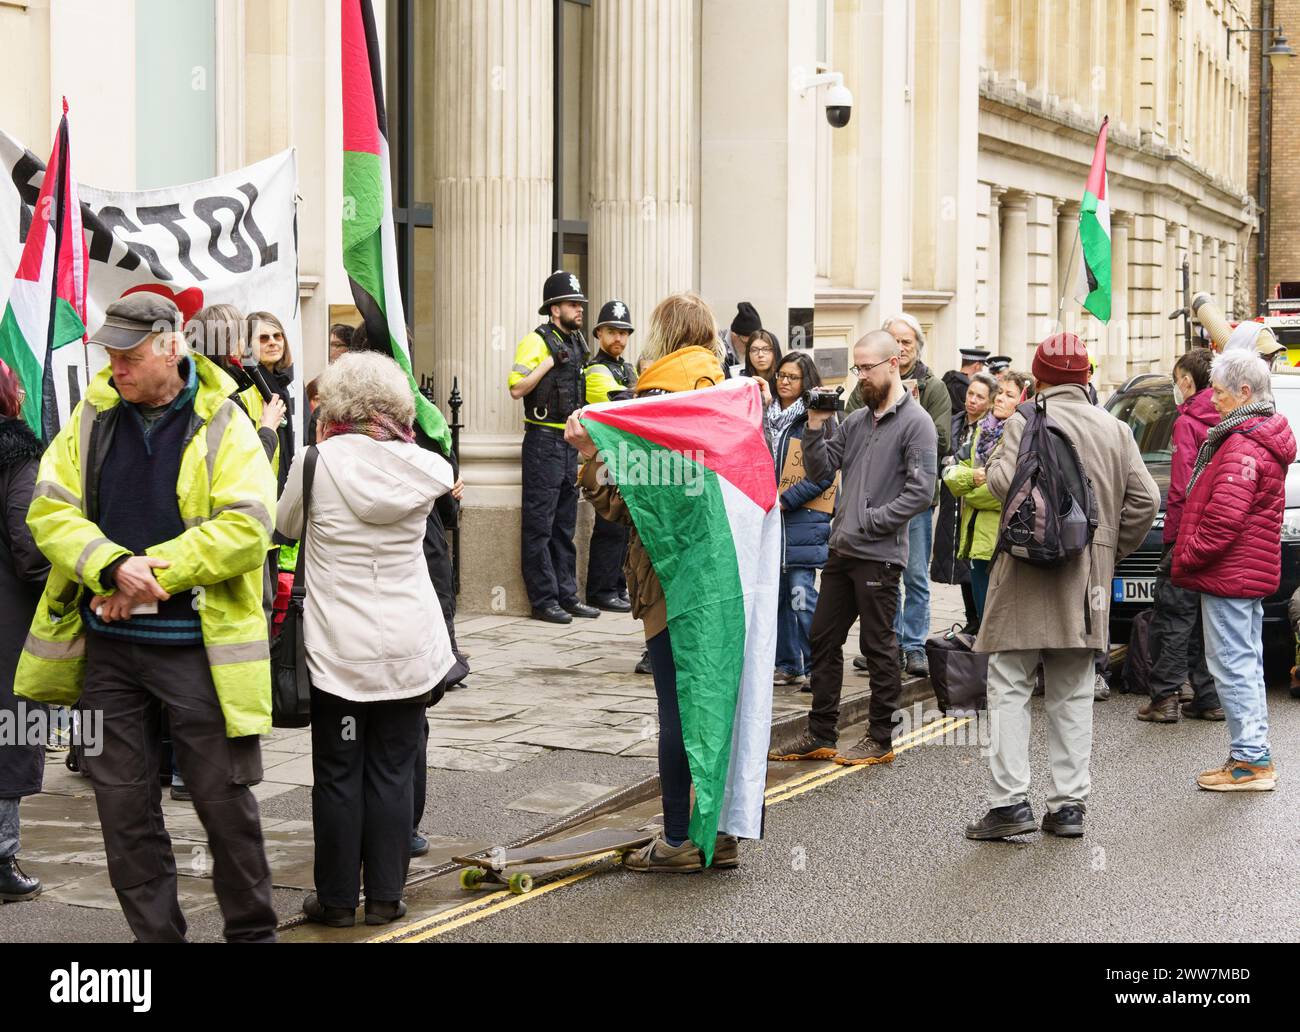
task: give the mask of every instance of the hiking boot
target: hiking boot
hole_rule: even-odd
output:
[[[653,672],[648,650],[644,650],[640,659],[636,664],[634,668],[634,672],[640,674],[652,674]]]
[[[780,670],[774,671],[773,684],[777,686],[799,686],[804,684],[806,679],[803,674],[794,674]]]
[[[1136,714],[1136,719],[1140,721],[1168,724],[1177,723],[1180,717],[1179,700],[1178,695],[1169,695],[1150,701],[1139,708]]]
[[[402,917],[407,913],[407,906],[404,901],[372,901],[367,899],[365,906],[365,925],[384,925]]]
[[[351,909],[324,905],[315,893],[310,893],[304,899],[302,906],[302,911],[309,921],[326,925],[332,927],[353,927],[355,923],[355,908]]]
[[[1194,690],[1188,681],[1184,681],[1180,687],[1179,694],[1180,703],[1184,704],[1193,702],[1195,697]]]
[[[719,833],[716,838],[712,867],[717,868],[734,868],[739,866],[738,839],[734,836]]]
[[[688,873],[703,870],[703,860],[700,850],[688,839],[679,846],[673,847],[661,836],[657,836],[651,843],[627,854],[623,860],[623,866],[629,870],[648,873]]]
[[[1026,800],[1020,803],[990,809],[982,819],[967,825],[965,831],[965,836],[969,839],[981,841],[1002,839],[1013,836],[1028,834],[1038,829],[1030,804]]]
[[[1082,837],[1084,833],[1084,808],[1077,804],[1066,804],[1057,811],[1046,814],[1042,822],[1042,832],[1063,837]]]
[[[1276,787],[1277,774],[1271,758],[1264,764],[1253,764],[1230,757],[1222,767],[1206,771],[1198,776],[1197,783],[1199,787],[1206,790],[1223,792],[1236,791],[1271,791]]]
[[[1222,707],[1198,708],[1193,705],[1183,705],[1181,714],[1189,719],[1198,719],[1210,721],[1225,721],[1225,715]]]
[[[42,883],[37,879],[26,875],[20,868],[16,857],[0,860],[0,901],[11,902],[31,900],[42,892]]]
[[[928,661],[924,651],[914,651],[906,654],[904,664],[904,669],[906,673],[913,676],[928,677],[929,673]]]
[[[1097,673],[1094,685],[1094,701],[1107,701],[1110,696],[1110,688],[1103,674]]]
[[[805,731],[796,742],[783,749],[774,749],[769,752],[768,758],[775,761],[830,760],[836,757],[838,751],[834,742],[816,737],[809,731]]]
[[[895,754],[892,743],[878,743],[867,734],[860,741],[850,749],[834,757],[836,763],[843,766],[870,765],[889,763],[895,758]]]

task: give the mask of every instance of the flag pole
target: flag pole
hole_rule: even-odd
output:
[[[1066,295],[1069,291],[1069,286],[1074,263],[1074,257],[1078,250],[1080,242],[1080,231],[1079,220],[1076,220],[1076,231],[1068,260],[1063,274],[1060,295],[1058,302],[1058,316],[1056,324],[1056,331],[1060,333],[1063,329],[1063,308]]]

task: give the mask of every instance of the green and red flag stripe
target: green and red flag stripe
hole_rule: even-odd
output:
[[[1083,257],[1081,273],[1080,293],[1087,293],[1082,305],[1101,321],[1109,321],[1112,305],[1111,270],[1111,234],[1106,161],[1108,115],[1102,122],[1099,132],[1081,206],[1079,230]]]
[[[52,351],[74,341],[85,341],[88,258],[75,179],[71,172],[68,108],[65,98],[62,115],[3,316],[0,320],[0,356],[17,376],[26,394],[21,414],[36,435],[48,442],[58,432],[59,424],[53,376]]]
[[[342,230],[343,258],[355,302],[364,320],[370,348],[392,355],[405,372],[415,400],[417,422],[421,429],[450,453],[451,433],[439,409],[421,394],[413,377],[398,271],[392,208],[390,164],[379,45],[371,0],[342,0],[343,192],[344,196]]]
[[[581,416],[629,510],[665,593],[683,735],[695,793],[689,834],[710,863],[718,831],[748,838],[761,838],[770,727],[782,532],[773,460],[762,429],[762,404],[758,386],[752,379],[742,378],[701,390],[588,406]]]

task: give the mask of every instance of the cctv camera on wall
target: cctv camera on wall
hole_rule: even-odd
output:
[[[801,96],[806,95],[809,90],[828,86],[824,99],[824,107],[827,121],[834,128],[842,128],[848,125],[851,117],[853,98],[851,92],[844,86],[842,73],[834,72],[826,72],[804,80],[797,89]]]

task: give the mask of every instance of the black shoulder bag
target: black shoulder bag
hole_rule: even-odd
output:
[[[313,478],[318,455],[314,444],[304,454],[302,499],[303,523],[292,588],[280,632],[271,645],[272,705],[272,724],[278,728],[302,728],[310,725],[310,701],[311,683],[304,641],[304,606],[306,591],[307,531]]]

